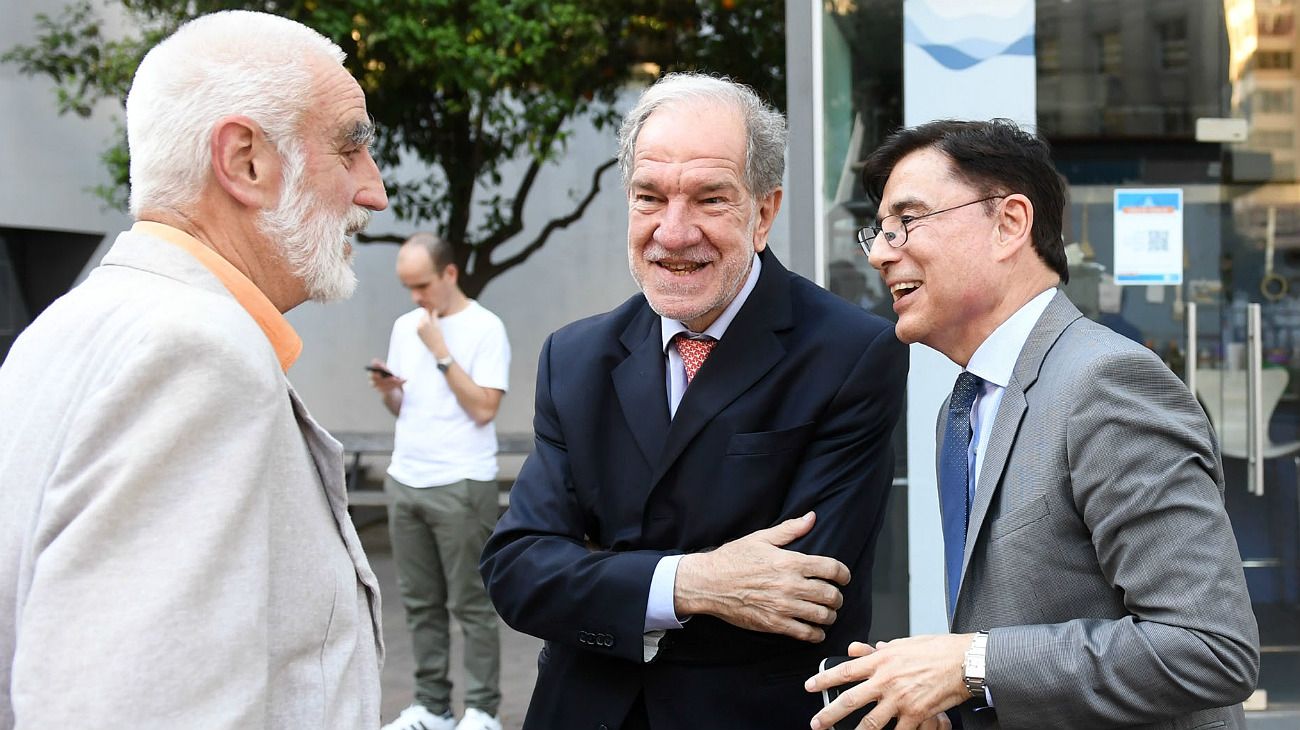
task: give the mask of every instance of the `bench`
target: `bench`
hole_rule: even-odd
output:
[[[394,443],[394,435],[390,432],[353,432],[343,431],[331,434],[343,445],[345,466],[346,484],[350,506],[386,507],[389,501],[383,490],[363,488],[363,476],[362,457],[369,455],[391,455]],[[498,433],[499,456],[525,456],[531,452],[533,443],[532,433]],[[509,488],[514,480],[501,480],[503,488],[499,498],[502,508],[508,506]]]

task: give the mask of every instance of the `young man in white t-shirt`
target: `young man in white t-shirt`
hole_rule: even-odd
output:
[[[406,241],[398,253],[397,274],[418,308],[398,318],[393,326],[387,362],[374,361],[372,365],[392,374],[372,371],[371,380],[389,410],[397,416],[394,451],[384,487],[391,500],[389,524],[400,589],[413,639],[416,668],[415,702],[383,730],[498,730],[500,648],[496,615],[477,570],[480,553],[497,520],[497,441],[493,421],[508,384],[510,350],[502,320],[460,291],[450,245],[432,233],[418,233]],[[457,724],[450,709],[448,610],[464,627],[467,712]]]

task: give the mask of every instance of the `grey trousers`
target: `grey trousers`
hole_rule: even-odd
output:
[[[414,645],[416,700],[437,715],[450,711],[451,683],[449,676],[450,631],[449,611],[462,626],[465,650],[466,705],[496,716],[500,702],[500,646],[497,617],[478,571],[479,556],[498,518],[497,485],[493,482],[465,480],[448,485],[414,489],[387,476],[384,488],[390,499],[389,525],[399,587]]]

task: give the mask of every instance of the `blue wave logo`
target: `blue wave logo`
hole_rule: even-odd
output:
[[[904,36],[906,43],[917,46],[943,67],[956,71],[964,70],[999,56],[1033,56],[1035,44],[1032,15],[1033,3],[1024,3],[1017,17],[1001,17],[990,15],[970,15],[957,18],[940,16],[924,1],[912,0],[908,5],[904,26]],[[945,31],[965,32],[965,36],[960,39],[942,42],[931,37]],[[922,27],[932,31],[928,35]]]

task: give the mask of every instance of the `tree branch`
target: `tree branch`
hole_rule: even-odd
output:
[[[517,189],[511,204],[511,215],[508,222],[478,243],[475,247],[476,265],[478,257],[490,263],[491,255],[497,247],[523,230],[523,211],[527,198],[544,162],[538,157],[534,155]],[[556,119],[543,132],[544,144],[539,145],[539,149],[550,149],[567,115]]]
[[[521,264],[543,247],[553,232],[567,227],[581,218],[587,208],[600,191],[600,181],[604,173],[618,162],[616,158],[610,158],[595,169],[592,176],[591,187],[585,196],[570,213],[562,217],[552,219],[545,225],[539,234],[518,253],[498,263],[492,263],[489,257],[479,257],[474,274],[476,279],[484,284],[510,269]]]

